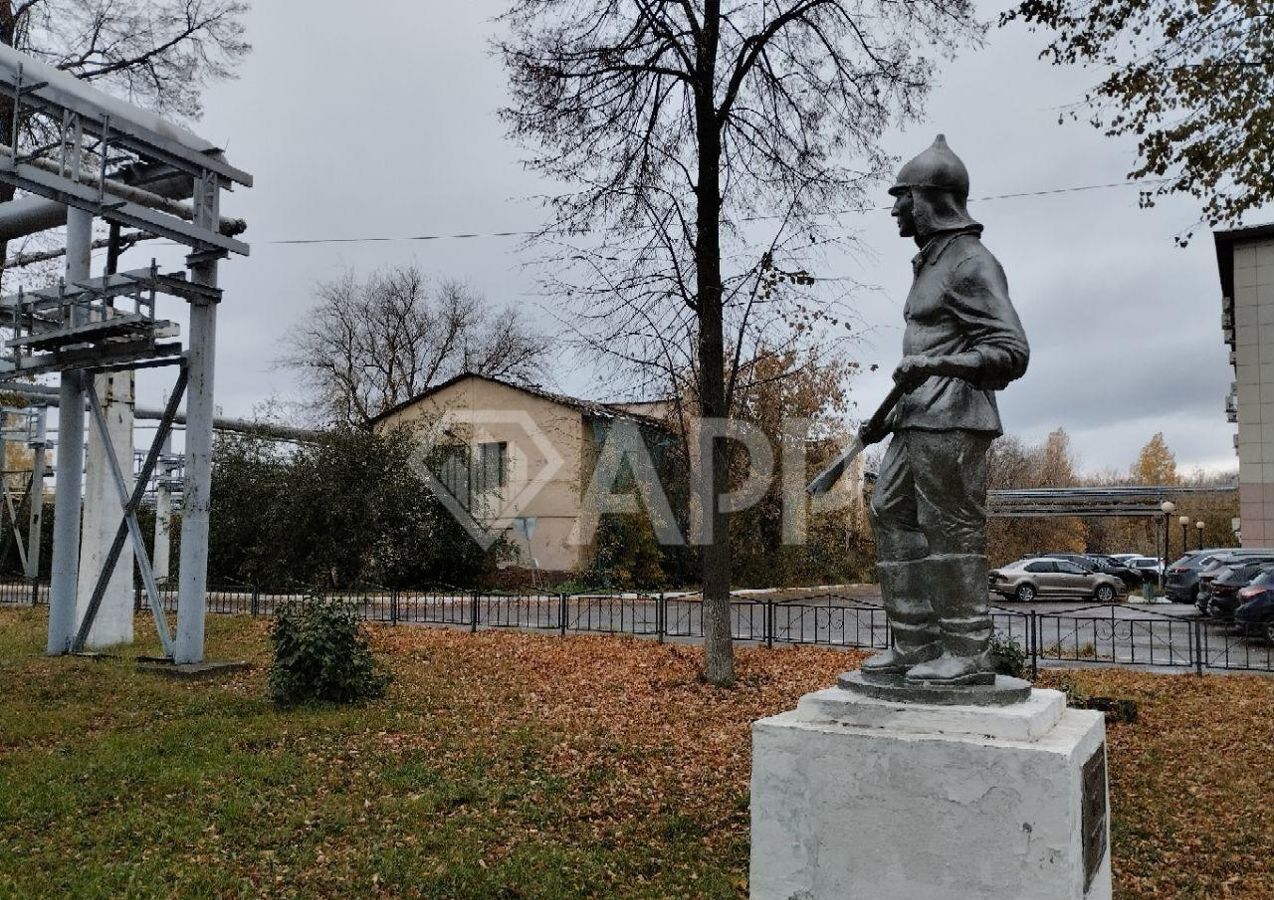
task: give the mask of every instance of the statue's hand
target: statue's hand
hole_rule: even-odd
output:
[[[866,423],[859,432],[858,436],[864,447],[873,445],[881,442],[888,436],[890,429],[887,423],[882,422],[880,426],[872,428],[870,423]]]
[[[933,374],[932,359],[922,355],[907,355],[900,361],[893,374],[894,381],[909,390],[913,389],[923,382],[929,375]]]

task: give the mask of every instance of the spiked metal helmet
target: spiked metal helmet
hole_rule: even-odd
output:
[[[968,172],[964,164],[949,148],[944,135],[939,134],[931,146],[903,166],[899,173],[894,186],[889,189],[890,195],[898,195],[911,188],[928,188],[951,193],[962,202],[967,200],[970,185]]]

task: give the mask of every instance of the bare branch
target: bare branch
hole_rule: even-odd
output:
[[[542,372],[551,342],[531,330],[517,310],[493,310],[465,284],[450,279],[433,286],[415,266],[384,268],[361,282],[351,273],[316,287],[318,305],[292,331],[283,360],[285,366],[310,375],[311,394],[319,416],[339,423],[365,426],[387,410],[422,393],[431,386],[465,371],[523,383],[533,382]]]

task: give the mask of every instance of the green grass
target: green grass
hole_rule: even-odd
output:
[[[814,648],[738,649],[739,682],[731,691],[712,688],[698,679],[700,648],[612,637],[566,637],[385,627],[374,629],[373,649],[395,675],[387,697],[361,707],[278,710],[266,700],[267,623],[244,618],[208,618],[208,658],[250,660],[253,668],[214,681],[183,684],[135,671],[132,659],[44,658],[45,611],[0,607],[0,898],[111,897],[739,898],[747,895],[750,722],[783,709],[853,665],[853,654]],[[1274,681],[1259,677],[1167,675],[1097,668],[1041,673],[1045,684],[1136,701],[1138,721],[1108,726],[1112,806],[1112,850],[1116,899],[1274,898],[1274,773],[1269,756]],[[129,657],[158,650],[152,639],[128,650]],[[148,635],[152,622],[139,616],[137,634]]]
[[[448,682],[400,684],[386,701],[359,707],[278,711],[265,700],[261,674],[266,648],[262,624],[238,619],[209,619],[210,657],[247,657],[260,664],[253,674],[211,683],[180,683],[134,672],[132,660],[45,659],[39,655],[46,621],[41,611],[2,610],[0,622],[0,895],[19,897],[112,897],[359,896],[375,892],[423,897],[542,898],[621,894],[634,897],[736,896],[731,876],[700,842],[696,823],[678,814],[594,841],[562,778],[544,769],[541,755],[559,736],[532,724],[493,732],[460,702]],[[649,834],[665,835],[668,843],[652,852],[643,844]],[[427,667],[399,674],[419,677]],[[139,617],[139,635],[151,623]]]

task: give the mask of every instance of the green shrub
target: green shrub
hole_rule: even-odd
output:
[[[270,699],[283,707],[313,702],[352,703],[382,697],[392,677],[377,671],[364,627],[348,604],[314,595],[280,610],[271,631],[274,657],[269,676]]]
[[[1020,642],[1013,638],[1006,638],[996,634],[992,638],[989,650],[991,666],[995,673],[1020,679],[1025,671],[1026,653]]]
[[[648,517],[643,514],[608,514],[600,517],[594,543],[591,564],[579,580],[595,589],[628,590],[654,589],[668,580],[661,566],[662,554],[654,528]]]

